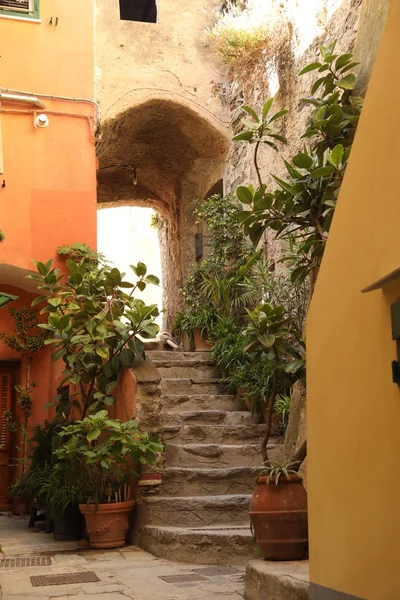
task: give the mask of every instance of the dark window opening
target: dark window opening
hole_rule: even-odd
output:
[[[157,11],[156,0],[119,0],[120,6],[120,19],[123,20],[135,21],[153,23],[157,23]]]

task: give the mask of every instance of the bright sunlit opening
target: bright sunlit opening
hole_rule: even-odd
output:
[[[153,210],[149,208],[133,207],[117,207],[99,210],[97,214],[98,232],[98,251],[102,255],[122,272],[126,274],[125,280],[135,283],[136,277],[130,267],[131,263],[136,265],[139,261],[145,263],[149,273],[157,276],[161,280],[161,266],[159,242],[157,229],[152,224]],[[147,304],[157,304],[161,311],[162,305],[162,290],[161,286],[148,285],[143,292],[136,290],[135,295]]]

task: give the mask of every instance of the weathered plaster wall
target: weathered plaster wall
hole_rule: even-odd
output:
[[[172,3],[167,0],[158,0],[158,22],[154,24],[119,20],[119,0],[98,0],[96,23],[96,97],[100,103],[104,127],[98,146],[99,167],[99,202],[153,206],[166,219],[161,234],[161,258],[163,267],[164,305],[168,310],[163,325],[170,330],[178,302],[178,288],[188,268],[195,260],[195,235],[197,228],[194,221],[192,200],[203,195],[220,178],[231,134],[228,108],[214,92],[215,85],[220,83],[222,70],[208,47],[206,30],[216,19],[213,10],[220,7],[220,0],[182,0]],[[132,168],[136,168],[138,182],[136,186],[132,185]]]

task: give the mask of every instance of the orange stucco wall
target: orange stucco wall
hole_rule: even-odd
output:
[[[399,199],[398,180],[400,149],[400,122],[398,114],[400,80],[397,74],[400,49],[400,3],[392,1],[385,33],[380,46],[350,160],[340,195],[308,319],[307,334],[308,419],[308,478],[311,581],[319,586],[367,600],[398,600],[400,596],[400,486],[398,474],[399,455],[400,387],[392,382],[391,362],[397,358],[396,347],[392,339],[390,305],[400,296],[400,280],[378,290],[362,294],[363,289],[400,267]],[[328,594],[313,597],[339,598],[343,596]]]
[[[56,247],[80,241],[96,249],[96,166],[94,137],[95,119],[95,108],[91,103],[43,99],[46,109],[36,109],[36,114],[46,113],[50,121],[47,128],[34,128],[34,111],[32,106],[2,101],[0,115],[3,164],[3,172],[0,176],[0,227],[7,237],[0,247],[0,290],[19,296],[19,300],[12,304],[16,307],[28,307],[37,294],[25,278],[26,270],[34,270],[32,259],[43,261],[54,258],[56,266],[63,267],[63,260],[56,256]],[[0,42],[1,54],[0,87],[34,93],[92,99],[94,95],[94,0],[40,0],[40,23],[0,17]],[[47,348],[35,355],[32,366],[31,378],[39,384],[33,395],[34,407],[31,424],[41,422],[50,415],[43,407],[54,395],[61,366],[51,363],[51,350]],[[14,325],[6,307],[0,310],[0,331],[11,333]],[[0,361],[17,360],[17,356],[0,343]],[[24,369],[21,365],[20,380],[24,382]]]
[[[33,121],[32,107],[3,102],[1,115],[2,141],[4,160],[4,175],[0,175],[0,184],[4,179],[6,187],[0,187],[0,226],[7,235],[0,249],[0,263],[32,269],[31,259],[46,260],[55,254],[56,246],[78,241],[96,247],[96,203],[95,152],[93,134],[95,108],[90,104],[44,99],[51,124],[45,129],[34,128]],[[14,19],[0,18],[0,31],[2,62],[0,74],[0,86],[30,92],[93,99],[94,90],[94,0],[41,0],[40,7],[41,24]],[[36,109],[40,113],[46,113],[46,109]],[[71,116],[51,112],[77,114]],[[20,111],[11,115],[8,110]],[[53,16],[53,25],[48,24]],[[58,16],[58,26],[54,24]]]

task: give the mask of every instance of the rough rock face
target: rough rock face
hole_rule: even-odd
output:
[[[157,555],[185,562],[194,561],[203,564],[243,563],[254,556],[255,547],[250,530],[248,512],[255,479],[253,468],[261,464],[261,442],[264,429],[250,413],[242,410],[239,400],[228,395],[216,372],[208,353],[187,353],[154,351],[147,353],[161,378],[155,409],[150,411],[150,424],[161,426],[165,450],[161,486],[142,488],[136,512],[135,540],[145,549]],[[281,456],[281,439],[272,438],[269,448],[271,457]],[[146,405],[140,409],[145,420],[151,398],[146,396]]]

